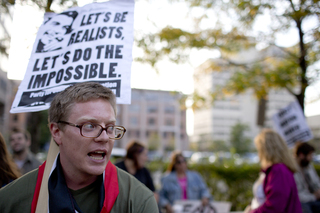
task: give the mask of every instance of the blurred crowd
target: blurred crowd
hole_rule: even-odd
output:
[[[312,161],[315,148],[306,142],[297,142],[295,148],[290,150],[285,142],[278,133],[270,129],[265,129],[255,138],[254,143],[257,150],[261,167],[261,171],[257,179],[253,184],[253,197],[251,202],[244,211],[246,213],[266,212],[311,213],[320,212],[320,180],[313,166]],[[188,160],[182,152],[177,150],[172,152],[170,160],[165,173],[161,174],[161,187],[156,189],[151,173],[147,168],[148,158],[148,147],[143,143],[135,139],[127,144],[125,158],[116,161],[115,165],[133,176],[145,185],[148,189],[152,191],[159,207],[157,212],[170,213],[175,212],[174,206],[176,201],[187,200],[196,200],[200,201],[202,207],[208,207],[214,199],[209,188],[199,173],[188,169]],[[31,140],[31,136],[27,131],[15,129],[10,135],[9,143],[10,147],[8,147],[2,135],[0,133],[0,186],[4,187],[11,182],[23,175],[33,170],[38,168],[41,163],[30,150]],[[209,207],[207,212],[210,212]]]

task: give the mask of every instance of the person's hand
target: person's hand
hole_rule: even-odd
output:
[[[205,206],[207,206],[209,203],[209,199],[207,198],[202,198],[201,202],[202,200],[202,205]]]
[[[169,204],[167,204],[165,208],[166,208],[166,213],[173,213],[173,210],[171,205]]]
[[[314,194],[317,200],[319,200],[320,198],[320,189],[318,189],[318,190],[314,192]]]
[[[244,213],[249,213],[251,211],[251,207],[252,206],[248,205],[243,212]]]
[[[158,204],[159,200],[159,194],[156,192],[154,192],[154,196]]]

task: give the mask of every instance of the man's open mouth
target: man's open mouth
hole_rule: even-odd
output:
[[[101,151],[96,151],[88,153],[88,156],[93,159],[96,160],[103,160],[106,154],[105,152]]]

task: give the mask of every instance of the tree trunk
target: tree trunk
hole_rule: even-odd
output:
[[[300,89],[300,92],[296,97],[304,113],[304,105],[305,93],[306,89],[308,86],[308,81],[306,77],[307,67],[306,55],[307,53],[304,42],[304,34],[302,30],[302,20],[298,19],[300,20],[296,20],[297,27],[299,32],[299,46],[300,50],[299,65],[301,69]]]

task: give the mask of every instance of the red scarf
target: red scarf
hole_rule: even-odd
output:
[[[105,193],[104,201],[101,213],[109,213],[111,210],[114,204],[119,193],[118,180],[116,167],[109,161],[106,167],[105,172],[105,177],[104,181]],[[40,191],[41,184],[45,168],[46,161],[39,168],[36,186],[31,207],[31,213],[35,213],[39,195]]]

